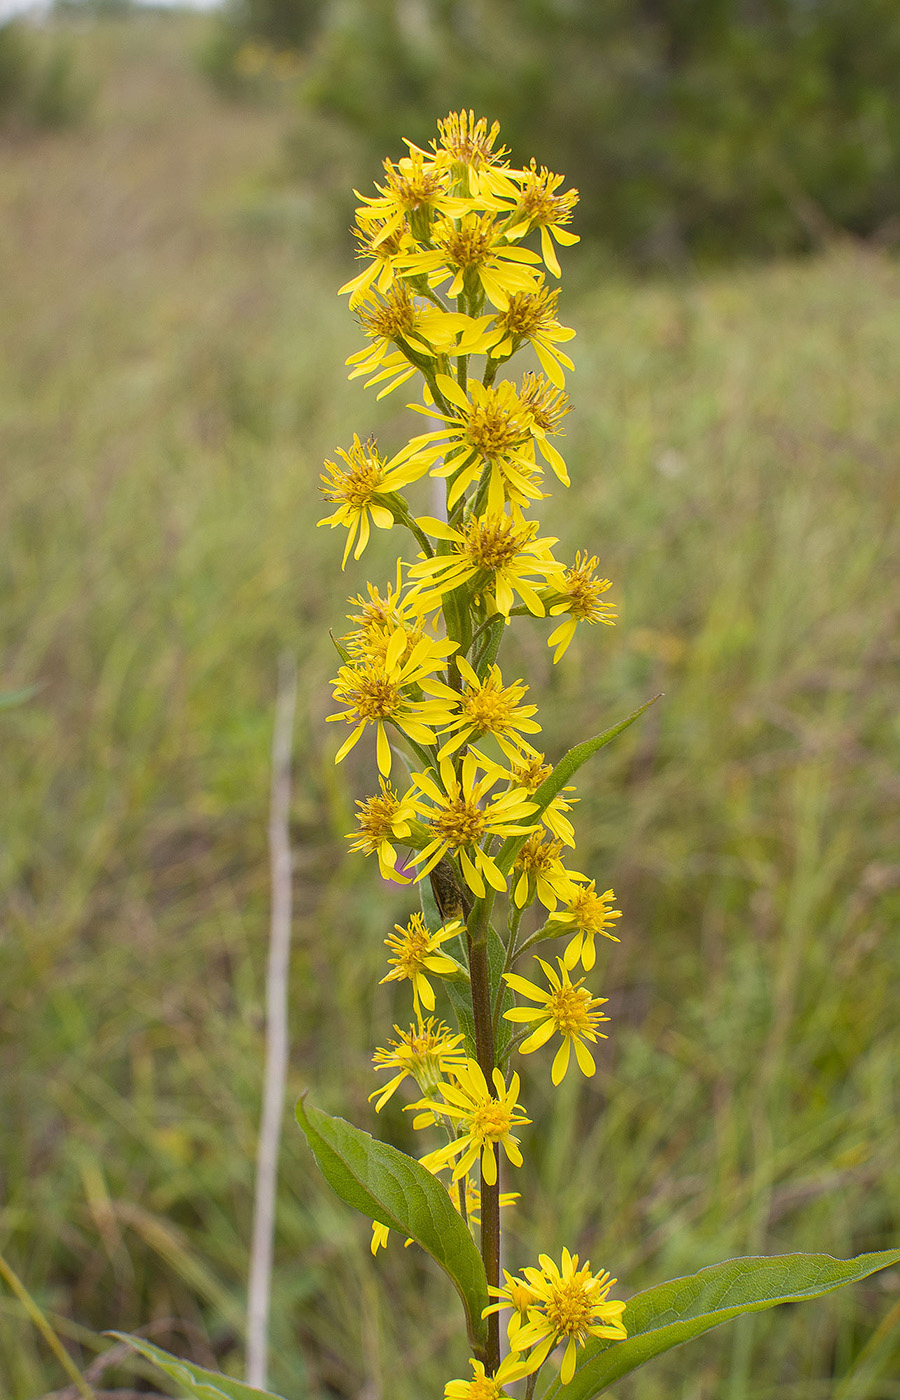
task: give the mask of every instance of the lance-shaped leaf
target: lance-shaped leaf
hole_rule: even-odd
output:
[[[820,1296],[900,1261],[900,1249],[865,1254],[850,1260],[838,1260],[828,1255],[799,1253],[780,1256],[738,1258],[710,1266],[689,1277],[672,1280],[639,1293],[629,1301],[623,1319],[629,1338],[620,1342],[589,1341],[583,1349],[572,1380],[563,1388],[557,1378],[546,1390],[542,1400],[591,1400],[613,1383],[656,1356],[739,1315]]]
[[[595,753],[609,743],[632,724],[652,705],[661,698],[661,694],[657,694],[620,722],[599,734],[570,749],[535,793],[533,799],[538,805],[538,810],[527,817],[530,823],[537,822],[544,810],[582,765]],[[527,837],[507,837],[497,857],[497,863],[503,874],[508,874]]]
[[[118,1332],[109,1333],[126,1344],[159,1367],[179,1388],[182,1394],[193,1400],[283,1400],[274,1393],[255,1388],[235,1379],[173,1356],[159,1347],[143,1339]]]
[[[481,1257],[463,1220],[454,1207],[444,1186],[414,1159],[347,1123],[301,1101],[297,1104],[297,1118],[324,1177],[343,1200],[367,1216],[412,1239],[431,1255],[448,1275],[459,1293],[465,1310],[470,1341],[479,1351],[484,1344],[485,1326],[480,1313],[489,1303],[485,1273]]]

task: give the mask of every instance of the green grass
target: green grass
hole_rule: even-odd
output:
[[[398,445],[409,427],[401,393],[381,406],[343,375],[357,332],[335,289],[348,273],[344,249],[322,251],[329,216],[312,190],[279,179],[285,112],[220,104],[190,66],[199,24],[146,19],[75,35],[99,96],[85,128],[8,144],[0,168],[0,414],[3,628],[0,691],[39,685],[31,701],[0,714],[5,802],[0,957],[0,1245],[83,1364],[106,1345],[99,1332],[176,1317],[189,1329],[156,1331],[157,1342],[239,1373],[259,1084],[267,907],[268,754],[278,651],[292,647],[301,667],[293,831],[297,860],[291,1088],[371,1129],[369,1056],[406,1004],[382,986],[384,933],[409,904],[344,848],[354,800],[373,783],[368,754],[331,764],[328,627],[341,627],[344,596],[391,572],[395,545],[383,539],[341,578],[337,535],[316,529],[321,458],[373,426]],[[554,669],[539,626],[519,628],[505,665],[534,685],[551,756],[664,689],[666,699],[582,774],[578,866],[617,889],[626,916],[596,975],[613,1020],[600,1074],[550,1098],[544,1064],[528,1067],[529,1161],[507,1248],[509,1265],[567,1243],[618,1275],[625,1293],[733,1254],[815,1248],[841,1255],[893,1245],[900,1233],[896,1124],[900,1110],[897,621],[900,613],[899,270],[890,260],[848,247],[818,261],[738,271],[699,282],[633,284],[598,277],[587,253],[574,252],[564,319],[579,329],[567,444],[574,485],[543,517],[569,551],[589,546],[615,581],[621,624],[582,636]],[[374,1263],[367,1226],[328,1194],[290,1123],[282,1160],[272,1384],[288,1396],[435,1396],[466,1360],[451,1290],[397,1241]],[[831,1299],[727,1328],[616,1387],[618,1399],[891,1400],[900,1395],[896,1331],[861,1356],[866,1340],[900,1295],[896,1270]],[[0,1395],[27,1400],[65,1381],[11,1296],[0,1297]],[[402,1147],[410,1137],[398,1105],[378,1127]]]

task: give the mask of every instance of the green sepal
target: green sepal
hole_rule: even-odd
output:
[[[900,1249],[864,1254],[852,1260],[838,1260],[826,1254],[799,1253],[780,1256],[752,1256],[728,1260],[708,1267],[691,1276],[668,1281],[637,1294],[628,1303],[622,1320],[629,1333],[626,1341],[590,1340],[579,1353],[574,1376],[564,1388],[556,1378],[543,1394],[542,1400],[555,1400],[561,1391],[565,1400],[592,1400],[610,1385],[658,1355],[741,1314],[756,1312],[781,1304],[815,1298],[900,1261]]]
[[[143,1339],[118,1332],[110,1332],[109,1335],[125,1343],[157,1366],[179,1387],[182,1394],[193,1400],[283,1400],[282,1396],[250,1386],[243,1382],[173,1356],[159,1347]]]
[[[453,1282],[464,1306],[470,1342],[480,1352],[484,1346],[486,1329],[480,1313],[489,1303],[484,1265],[465,1223],[454,1207],[444,1186],[414,1159],[344,1121],[305,1104],[303,1098],[297,1103],[296,1116],[323,1176],[340,1198],[363,1214],[412,1239],[434,1259]]]
[[[350,653],[335,636],[332,630],[329,628],[329,636],[344,665],[353,665],[353,659]]]

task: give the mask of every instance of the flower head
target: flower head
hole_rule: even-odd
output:
[[[521,1378],[528,1373],[528,1368],[520,1356],[510,1353],[501,1362],[493,1376],[487,1376],[483,1362],[470,1357],[470,1363],[473,1370],[473,1377],[470,1381],[460,1380],[451,1380],[446,1384],[444,1394],[446,1400],[504,1400],[508,1393],[502,1387]]]
[[[374,286],[383,294],[396,282],[394,262],[399,253],[414,246],[406,226],[399,226],[389,233],[383,224],[369,227],[367,221],[361,219],[358,209],[354,233],[357,239],[357,259],[372,259],[361,273],[344,284],[339,290],[339,294],[349,293],[349,306],[354,309]]]
[[[430,286],[438,287],[450,277],[451,281],[445,294],[450,297],[466,295],[479,301],[485,296],[496,308],[505,309],[511,295],[517,291],[538,291],[541,276],[531,265],[540,261],[539,256],[528,249],[508,245],[491,213],[470,212],[460,218],[446,217],[436,219],[430,229],[432,249],[401,254],[396,261],[396,268],[407,277],[427,275]]]
[[[457,857],[466,886],[479,898],[485,897],[486,884],[499,891],[506,890],[506,881],[496,862],[484,847],[489,837],[527,834],[534,828],[521,824],[535,808],[521,789],[514,788],[485,800],[487,794],[503,773],[497,764],[483,777],[478,777],[478,762],[474,755],[466,754],[458,776],[451,760],[446,758],[439,762],[439,782],[432,770],[413,774],[413,782],[430,805],[419,803],[419,811],[427,820],[434,837],[417,856],[414,863],[422,866],[419,878],[428,873],[448,854]]]
[[[563,842],[537,831],[527,838],[514,862],[514,870],[518,875],[514,892],[514,900],[517,908],[525,908],[536,898],[549,910],[555,910],[559,902],[570,898],[573,884],[578,881],[587,881],[587,877],[577,872],[567,870],[562,861]]]
[[[512,1165],[522,1166],[522,1156],[511,1128],[530,1122],[516,1102],[520,1087],[519,1074],[512,1074],[508,1088],[500,1070],[495,1068],[492,1073],[492,1092],[477,1061],[469,1058],[464,1065],[451,1069],[454,1082],[439,1085],[441,1100],[427,1099],[411,1107],[422,1111],[414,1121],[414,1127],[428,1126],[436,1116],[453,1119],[461,1132],[455,1141],[428,1156],[429,1168],[438,1171],[458,1157],[453,1173],[454,1181],[465,1175],[480,1157],[483,1181],[492,1186],[497,1180],[496,1147],[501,1145]]]
[[[459,656],[456,664],[466,683],[459,700],[460,712],[443,733],[453,733],[453,738],[446,741],[439,752],[439,759],[445,758],[472,740],[492,735],[508,759],[517,760],[522,752],[534,753],[530,744],[521,737],[524,733],[538,733],[542,727],[531,718],[538,711],[536,706],[519,704],[529,688],[521,680],[504,687],[500,668],[495,664],[490,667],[486,676],[481,680],[467,659]]]
[[[543,959],[537,958],[549,984],[548,992],[515,973],[504,973],[504,980],[517,992],[541,1004],[534,1008],[515,1007],[505,1013],[505,1019],[514,1022],[536,1023],[535,1028],[520,1047],[522,1054],[530,1053],[544,1044],[556,1033],[561,1035],[562,1043],[555,1056],[550,1077],[556,1086],[565,1078],[573,1046],[579,1068],[588,1078],[596,1072],[596,1065],[585,1042],[607,1037],[596,1028],[610,1018],[598,1010],[608,999],[593,997],[583,985],[584,978],[573,984],[563,959],[558,958],[559,976]]]
[[[411,836],[411,823],[416,817],[416,808],[410,791],[402,799],[391,784],[379,777],[380,794],[356,802],[358,832],[348,834],[346,839],[353,841],[350,850],[368,855],[377,853],[382,879],[408,883],[408,879],[397,872],[397,853],[392,842]]]
[[[626,1307],[625,1301],[608,1299],[608,1294],[616,1281],[606,1272],[592,1273],[589,1261],[578,1269],[579,1256],[563,1249],[560,1267],[546,1254],[539,1255],[540,1268],[529,1267],[522,1271],[535,1300],[527,1312],[527,1320],[517,1325],[517,1318],[513,1318],[510,1325],[510,1345],[517,1351],[535,1348],[527,1358],[528,1372],[536,1371],[559,1341],[567,1341],[559,1377],[564,1386],[574,1375],[577,1346],[583,1346],[589,1336],[621,1341],[628,1335],[621,1319]]]
[[[369,724],[376,725],[378,768],[385,777],[391,770],[391,750],[384,725],[388,720],[418,743],[435,744],[434,726],[444,726],[453,719],[457,693],[434,676],[458,644],[421,637],[407,657],[407,636],[405,630],[399,629],[391,635],[384,658],[363,659],[341,667],[333,682],[335,699],[348,708],[326,718],[330,723],[343,720],[356,726],[334,757],[338,764],[353,747]],[[431,699],[416,698],[413,688],[431,695]]]
[[[573,637],[578,623],[615,625],[616,615],[615,605],[604,600],[602,596],[612,585],[609,579],[594,577],[598,562],[597,558],[577,551],[574,566],[566,568],[562,581],[555,584],[556,596],[545,599],[550,616],[567,615],[566,620],[553,631],[548,639],[548,646],[556,648],[553,658],[554,665],[565,652]]]
[[[540,815],[540,821],[556,839],[574,850],[575,844],[574,827],[565,815],[579,799],[567,799],[565,795],[575,791],[574,785],[568,785],[552,799]],[[529,795],[534,795],[543,783],[552,773],[552,767],[543,762],[544,754],[539,754],[532,756],[526,755],[510,765],[511,782],[526,789]]]
[[[573,886],[564,911],[551,913],[548,923],[560,925],[559,931],[563,932],[568,928],[574,928],[575,932],[566,949],[563,960],[570,969],[575,967],[580,959],[586,971],[593,967],[596,957],[594,938],[599,934],[615,942],[620,941],[610,930],[614,922],[621,917],[621,911],[614,909],[615,895],[611,888],[600,895],[596,894],[595,881],[591,882],[582,888]]]
[[[466,1057],[461,1049],[464,1039],[463,1034],[453,1034],[445,1023],[430,1017],[425,1020],[419,1015],[417,1023],[405,1031],[394,1025],[398,1038],[388,1042],[388,1049],[377,1048],[373,1058],[373,1064],[376,1070],[386,1069],[395,1071],[394,1077],[371,1094],[369,1100],[376,1099],[375,1111],[379,1113],[403,1081],[410,1076],[414,1077],[422,1094],[434,1093],[442,1077],[464,1062]]]
[[[425,972],[440,974],[454,973],[459,969],[453,959],[440,952],[441,945],[461,932],[462,924],[455,920],[433,933],[426,928],[421,913],[415,912],[405,927],[395,923],[395,934],[388,936],[384,943],[396,955],[388,960],[391,970],[381,979],[381,983],[396,980],[410,980],[412,984],[414,1004],[417,1015],[421,1016],[419,1003],[432,1012],[435,1006],[435,994]]]
[[[382,459],[373,443],[362,444],[357,434],[348,452],[339,448],[335,450],[345,466],[329,461],[324,462],[329,474],[321,476],[323,494],[329,502],[337,504],[338,508],[332,515],[319,521],[319,525],[344,526],[349,530],[342,563],[344,569],[355,539],[359,536],[353,556],[358,560],[369,541],[369,519],[379,528],[390,529],[394,523],[394,514],[385,500],[402,487],[424,475],[427,467],[404,451],[387,463]]]
[[[483,516],[472,516],[458,529],[432,517],[421,517],[417,523],[428,534],[451,543],[451,552],[417,562],[410,571],[418,604],[426,613],[438,606],[444,594],[470,582],[476,595],[487,595],[495,611],[508,618],[517,593],[532,615],[545,616],[545,609],[536,587],[538,578],[556,581],[565,567],[553,558],[551,546],[557,542],[555,537],[537,538],[538,521],[526,522],[520,514],[488,509]]]
[[[543,369],[553,384],[560,388],[565,385],[563,367],[570,370],[574,368],[572,361],[557,346],[574,337],[576,331],[560,325],[556,318],[559,291],[543,288],[536,293],[522,292],[511,296],[507,307],[495,317],[490,334],[485,337],[493,360],[509,359],[526,341],[532,345]]]
[[[558,278],[561,272],[552,240],[562,245],[570,245],[579,241],[579,237],[566,230],[579,196],[577,190],[571,189],[563,193],[556,193],[564,178],[542,166],[539,172],[533,159],[529,169],[524,171],[518,198],[518,206],[511,216],[511,226],[505,229],[509,238],[522,237],[535,228],[540,229],[542,256],[547,269]]]

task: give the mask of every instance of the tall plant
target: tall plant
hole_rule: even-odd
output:
[[[512,167],[496,127],[464,110],[440,122],[432,145],[385,164],[385,182],[356,210],[361,272],[344,286],[367,342],[348,362],[381,396],[416,378],[422,390],[413,407],[429,424],[389,459],[358,434],[327,463],[322,489],[333,510],[321,523],[346,532],[342,562],[365,551],[372,527],[407,532],[414,557],[399,562],[395,579],[351,599],[350,629],[340,637],[333,722],[347,727],[336,763],[362,741],[374,747],[379,790],[360,802],[352,848],[376,859],[383,877],[419,887],[421,908],[388,935],[385,978],[408,986],[411,1016],[374,1054],[376,1113],[408,1079],[413,1081],[412,1126],[423,1134],[421,1155],[410,1156],[302,1100],[297,1115],[321,1170],[339,1196],[373,1220],[373,1254],[396,1232],[430,1253],[456,1286],[469,1341],[471,1375],[447,1381],[445,1400],[497,1400],[518,1379],[552,1399],[587,1400],[652,1357],[738,1314],[822,1294],[900,1259],[900,1249],[841,1262],[823,1254],[730,1260],[621,1300],[611,1274],[566,1249],[501,1275],[501,1213],[511,1200],[531,1125],[517,1067],[520,1056],[542,1055],[554,1087],[570,1073],[592,1076],[609,1020],[593,978],[598,938],[618,941],[614,892],[573,867],[573,777],[583,764],[639,717],[639,710],[550,762],[535,745],[541,727],[525,681],[504,676],[498,659],[510,625],[544,626],[554,662],[561,662],[579,626],[615,622],[609,587],[589,549],[560,560],[536,516],[550,479],[570,483],[557,439],[569,408],[564,380],[573,363],[562,348],[575,333],[557,320],[558,246],[570,246],[577,193],[542,166]],[[136,1342],[197,1396],[212,1377]],[[429,479],[440,484],[440,506],[421,514],[405,493]],[[507,378],[508,361],[530,348],[542,372]],[[227,1395],[251,1393],[221,1378]]]

